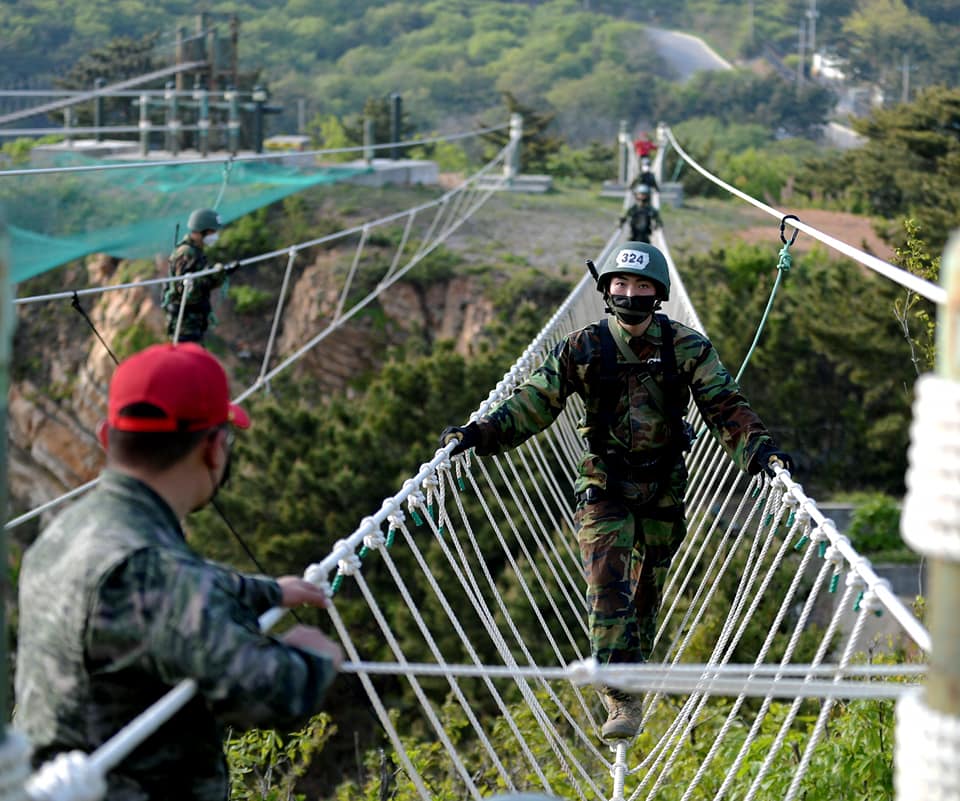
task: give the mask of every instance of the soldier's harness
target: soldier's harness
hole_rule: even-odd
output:
[[[689,388],[683,380],[678,369],[671,325],[666,315],[656,313],[655,318],[661,329],[660,359],[640,360],[630,348],[610,331],[608,318],[598,322],[601,356],[600,373],[598,381],[599,404],[596,412],[587,418],[589,431],[588,444],[590,451],[603,459],[607,474],[607,492],[587,492],[588,503],[607,494],[622,480],[659,483],[657,495],[650,504],[667,488],[672,471],[692,445],[693,429],[683,416],[690,399]],[[610,442],[610,436],[615,420],[616,406],[623,393],[622,375],[624,371],[636,371],[638,379],[644,384],[653,402],[667,418],[670,433],[668,443],[662,448],[637,455]],[[659,365],[663,378],[663,387],[657,384],[650,372]],[[625,357],[626,365],[617,361],[617,350]]]

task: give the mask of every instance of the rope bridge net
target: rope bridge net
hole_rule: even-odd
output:
[[[359,594],[397,662],[390,669],[405,678],[420,708],[404,709],[401,726],[371,677],[376,671],[333,607],[331,617],[389,738],[399,765],[395,798],[481,797],[503,789],[539,789],[565,798],[596,799],[615,799],[764,798],[775,784],[787,800],[800,796],[824,758],[819,749],[838,696],[899,696],[917,671],[902,663],[866,676],[859,674],[862,653],[876,647],[864,633],[875,616],[893,616],[914,648],[929,649],[927,632],[788,475],[750,478],[737,469],[712,436],[700,436],[688,458],[691,477],[687,495],[688,535],[669,572],[655,644],[658,665],[599,668],[588,659],[585,603],[573,521],[573,483],[582,446],[575,429],[583,408],[575,397],[551,429],[501,456],[446,458],[446,448],[403,488],[403,510],[395,498],[384,503],[386,525],[370,517],[358,531],[363,537],[339,543],[334,590]],[[565,333],[602,316],[599,294],[585,278],[557,315],[480,408],[481,413],[511,392]],[[597,734],[607,712],[591,683],[645,693],[643,730],[634,743],[603,744]],[[695,323],[683,309],[688,303],[676,270],[671,318]],[[428,760],[408,736],[417,731],[431,743]],[[398,550],[417,573],[397,568]],[[377,573],[377,592],[367,583],[366,571]],[[437,630],[443,630],[446,650],[437,645]]]

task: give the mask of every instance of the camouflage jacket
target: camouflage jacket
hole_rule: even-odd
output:
[[[578,431],[587,442],[605,441],[610,448],[640,458],[663,450],[671,439],[668,419],[639,371],[624,368],[620,374],[620,392],[609,431],[595,432],[591,427],[600,416],[601,341],[597,322],[569,334],[548,355],[543,364],[515,389],[511,396],[478,421],[481,440],[476,452],[483,455],[515,447],[537,432],[546,429],[562,411],[570,395],[580,395],[586,410]],[[760,444],[772,438],[707,339],[696,331],[672,320],[674,347],[679,374],[709,427],[741,469],[746,469]],[[612,319],[609,326],[612,335],[619,338],[643,361],[660,359],[661,325],[655,318],[642,336],[632,337]],[[590,486],[605,487],[607,470],[601,456],[588,450],[582,455],[576,489],[579,493]],[[650,376],[663,391],[663,376],[659,371],[651,371]],[[627,361],[617,349],[618,365]]]
[[[658,210],[650,205],[643,206],[639,204],[635,204],[630,206],[623,216],[622,220],[629,220],[631,228],[631,238],[637,239],[642,236],[647,237],[661,224]]]
[[[141,481],[107,469],[96,489],[59,515],[24,554],[19,582],[20,621],[17,658],[15,725],[32,740],[36,766],[65,750],[93,751],[185,677],[197,680],[198,694],[108,775],[110,801],[173,799],[226,800],[228,785],[223,747],[224,727],[297,727],[317,712],[334,672],[330,660],[286,645],[260,632],[258,616],[281,601],[281,589],[274,579],[244,575],[202,559],[186,544],[181,527],[166,502]]]
[[[198,247],[187,235],[169,256],[169,276],[174,277],[202,271],[211,267],[202,248]],[[206,313],[210,311],[210,293],[225,282],[226,275],[223,270],[212,274],[193,279],[192,287],[187,299],[187,307],[202,307]],[[177,314],[185,282],[172,282],[165,287],[162,304],[164,309],[171,313]]]

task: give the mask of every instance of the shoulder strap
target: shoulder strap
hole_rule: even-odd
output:
[[[661,355],[664,379],[664,391],[666,398],[666,412],[670,428],[670,448],[678,458],[689,445],[684,417],[689,398],[677,365],[672,326],[668,317],[663,314],[656,314],[655,317],[661,328]]]

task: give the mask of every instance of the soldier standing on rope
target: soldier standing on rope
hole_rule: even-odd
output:
[[[575,487],[578,503],[575,521],[587,590],[592,655],[601,663],[645,663],[651,654],[666,572],[686,533],[684,502],[687,475],[683,454],[691,445],[690,426],[682,419],[691,395],[707,424],[736,463],[753,475],[764,469],[772,474],[775,462],[790,470],[793,460],[779,449],[704,335],[655,311],[669,297],[670,281],[666,260],[657,248],[642,242],[627,242],[611,255],[597,277],[597,285],[616,321],[605,319],[568,334],[533,373],[485,417],[461,427],[448,427],[441,435],[442,446],[457,438],[454,455],[473,447],[480,456],[512,449],[553,423],[572,394],[580,395],[586,410],[579,431],[586,443]],[[642,720],[639,700],[619,690],[604,688],[608,717],[602,728],[602,738],[613,740],[633,738]]]
[[[203,248],[214,245],[223,226],[217,211],[211,209],[197,209],[191,213],[188,222],[188,233],[169,256],[169,276],[176,277],[203,271],[211,268]],[[180,322],[178,342],[202,342],[212,315],[211,292],[222,284],[238,265],[234,263],[215,273],[191,279],[191,285]],[[168,283],[163,295],[162,306],[167,315],[167,331],[172,340],[176,334],[185,281]]]
[[[650,203],[650,187],[642,183],[636,187],[635,194],[636,202],[628,208],[619,221],[621,226],[629,219],[630,227],[630,240],[649,243],[653,230],[662,227],[659,211]]]
[[[197,344],[155,345],[119,364],[109,386],[108,417],[98,431],[107,453],[107,465],[96,488],[53,520],[24,555],[19,580],[19,640],[17,654],[15,724],[32,742],[36,767],[64,751],[94,751],[180,681],[193,678],[198,692],[187,704],[107,776],[109,801],[180,799],[223,801],[230,790],[223,744],[226,727],[298,727],[317,712],[342,658],[340,647],[315,628],[297,625],[278,638],[261,633],[257,618],[273,606],[327,606],[325,594],[310,582],[290,575],[279,579],[243,574],[203,559],[187,545],[180,520],[212,500],[228,475],[234,428],[248,428],[247,414],[229,401],[228,379],[219,361]]]

